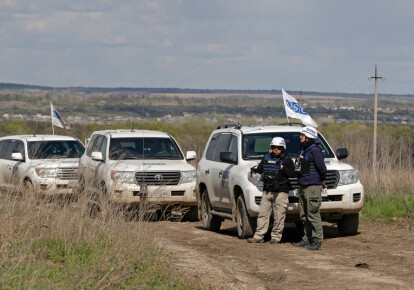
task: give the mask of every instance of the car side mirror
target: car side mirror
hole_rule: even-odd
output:
[[[22,161],[23,159],[23,157],[21,153],[19,152],[15,152],[17,153],[12,153],[12,157],[11,155],[12,160],[17,161]]]
[[[235,161],[233,157],[233,153],[231,152],[220,152],[220,161],[228,163],[232,163],[233,165],[235,162]]]
[[[91,153],[91,158],[96,161],[103,161],[103,157],[101,152],[98,152],[96,151]]]
[[[196,159],[197,155],[195,151],[187,151],[186,156],[186,160],[188,161]]]
[[[338,160],[344,159],[348,157],[348,152],[347,148],[338,148],[336,152],[336,153]]]

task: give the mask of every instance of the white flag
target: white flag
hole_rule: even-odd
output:
[[[295,118],[301,120],[303,124],[307,126],[318,127],[317,123],[313,120],[310,116],[299,104],[296,99],[288,94],[282,89],[283,101],[284,101],[285,109],[287,117]]]
[[[54,125],[58,127],[64,128],[68,130],[70,130],[70,125],[65,122],[60,116],[56,109],[54,107],[52,103],[50,102],[51,107],[52,125]]]

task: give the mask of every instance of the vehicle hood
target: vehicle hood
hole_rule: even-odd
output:
[[[79,159],[77,158],[71,158],[69,159],[38,159],[32,160],[30,161],[30,165],[31,167],[52,168],[68,168],[79,167]]]
[[[122,161],[116,160],[108,161],[110,169],[116,171],[176,171],[186,171],[195,170],[195,167],[183,160],[120,160]]]
[[[346,163],[340,161],[335,158],[325,158],[325,163],[328,171],[329,170],[347,170],[354,169],[352,166]]]

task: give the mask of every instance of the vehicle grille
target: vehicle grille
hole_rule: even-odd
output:
[[[336,188],[339,181],[339,172],[336,170],[328,170],[326,175],[325,182],[328,187],[328,189],[334,189]],[[300,187],[299,186],[297,178],[289,178],[289,179],[292,189],[296,189]]]
[[[149,171],[144,171],[146,172],[136,172],[135,174],[135,178],[137,183],[140,184],[144,183],[150,185],[177,185],[180,183],[181,177],[181,172],[179,171],[157,171],[153,172]]]
[[[73,167],[71,168],[58,168],[57,171],[57,176],[59,179],[66,180],[77,180],[78,178],[78,167]]]

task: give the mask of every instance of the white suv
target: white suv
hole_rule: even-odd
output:
[[[49,135],[18,135],[14,136],[8,136],[0,138],[0,186],[8,188],[14,188],[23,186],[25,190],[44,196],[53,196],[59,194],[72,194],[77,186],[78,178],[78,161],[80,157],[84,152],[84,146],[80,141],[72,137],[67,136]]]
[[[190,207],[189,219],[197,219],[197,200],[195,191],[196,175],[195,168],[186,161],[196,159],[196,152],[188,151],[185,158],[179,146],[172,136],[163,132],[144,130],[104,130],[93,132],[87,146],[87,150],[80,160],[80,182],[82,187],[89,184],[101,190],[109,199],[112,203],[122,205],[138,205],[143,201],[159,205],[177,205]]]
[[[208,140],[203,156],[197,166],[197,192],[203,227],[215,231],[219,230],[223,219],[231,219],[237,221],[238,238],[252,237],[256,227],[256,217],[258,216],[263,186],[260,175],[256,174],[253,179],[249,178],[250,174],[250,168],[258,164],[265,153],[269,151],[270,140],[275,137],[284,137],[287,146],[286,150],[293,159],[299,155],[300,133],[302,127],[286,125],[276,126],[253,126],[243,127],[232,124],[220,125],[213,133]],[[358,172],[351,165],[338,161],[347,157],[348,153],[347,148],[337,148],[336,156],[322,135],[318,134],[318,141],[323,153],[328,171],[325,181],[329,188],[322,193],[321,215],[323,220],[337,223],[340,233],[346,235],[356,234],[358,230],[359,218],[359,212],[363,205],[364,190],[362,185],[359,181]],[[297,179],[293,177],[290,181],[293,189],[289,193],[289,201],[286,222],[299,222],[298,185]]]

